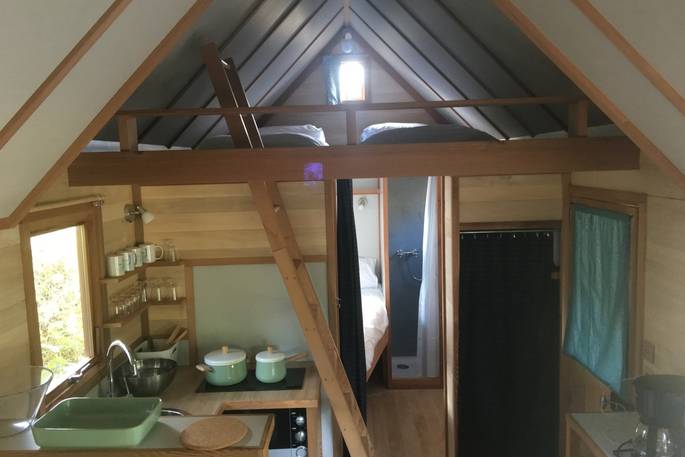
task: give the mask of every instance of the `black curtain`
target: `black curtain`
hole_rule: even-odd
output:
[[[514,233],[462,234],[461,241],[459,323],[459,357],[458,434],[459,455],[466,457],[479,455],[503,457],[548,457],[558,454],[559,296],[558,281],[552,279],[553,265],[553,235],[549,232],[519,232]]]
[[[351,180],[337,180],[337,239],[338,261],[338,292],[340,308],[339,313],[340,345],[340,355],[362,414],[366,420],[366,366],[363,329],[362,308],[360,288],[357,242],[353,206],[353,192]]]

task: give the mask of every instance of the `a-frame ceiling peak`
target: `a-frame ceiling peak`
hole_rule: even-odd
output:
[[[216,2],[210,7],[209,18],[200,23],[166,65],[160,67],[127,104],[127,108],[150,107],[214,107],[216,103],[206,75],[198,60],[201,45],[209,41],[216,41],[224,58],[232,57],[237,64],[250,101],[254,105],[272,104],[280,100],[290,85],[298,83],[298,77],[342,30],[349,30],[425,100],[578,94],[578,90],[535,49],[494,7],[465,9],[461,2],[441,1],[415,2],[403,0],[244,0],[239,2]],[[520,106],[508,108],[499,107],[465,108],[441,111],[443,117],[483,130],[500,138],[524,137],[565,129],[566,111],[560,106]],[[193,147],[204,138],[224,131],[218,118],[203,117],[199,118],[170,118],[142,121],[139,129],[141,142],[171,146]],[[474,18],[466,17],[474,11],[482,15],[477,18],[478,26],[490,31],[490,37],[484,41],[480,30],[473,30]],[[111,125],[99,137],[116,140],[115,127]],[[508,48],[526,51],[520,61],[511,58]],[[530,68],[545,68],[545,75],[536,78],[529,76]],[[591,123],[605,122],[605,117],[593,112]],[[219,19],[224,17],[233,19],[222,25]],[[494,47],[496,35],[504,39]],[[177,89],[160,91],[160,87]]]

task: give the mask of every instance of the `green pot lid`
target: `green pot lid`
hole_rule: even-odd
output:
[[[270,345],[266,351],[259,352],[256,356],[256,361],[262,363],[272,363],[284,361],[286,357],[284,353],[277,351],[273,350],[273,349]]]
[[[212,366],[229,366],[244,361],[246,358],[246,354],[244,350],[236,348],[230,348],[227,346],[223,346],[222,348],[208,353],[205,355],[204,360],[205,364]]]

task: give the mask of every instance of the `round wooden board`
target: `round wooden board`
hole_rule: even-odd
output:
[[[188,449],[199,450],[217,450],[225,448],[235,444],[242,440],[248,434],[249,430],[244,423],[237,419],[232,417],[219,416],[201,420],[193,423],[181,432],[181,442],[184,447]]]

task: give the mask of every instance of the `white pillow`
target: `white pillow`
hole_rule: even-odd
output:
[[[376,288],[379,286],[379,282],[378,278],[376,274],[376,259],[368,257],[360,257],[359,260],[360,282],[360,288]]]
[[[291,134],[302,135],[311,139],[321,146],[328,146],[323,129],[310,124],[304,124],[306,125],[275,126],[263,127],[259,129],[261,135]]]
[[[389,122],[385,122],[387,123],[382,123],[370,125],[363,129],[360,135],[360,143],[362,143],[373,136],[384,131],[405,128],[410,128],[426,126],[428,124],[416,123],[409,123]]]

